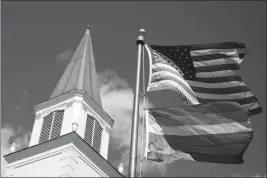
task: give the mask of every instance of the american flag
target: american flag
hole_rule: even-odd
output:
[[[253,137],[253,130],[249,121],[249,112],[244,110],[237,102],[214,102],[206,104],[192,105],[179,107],[163,108],[149,108],[146,112],[146,129],[145,156],[147,160],[160,162],[163,163],[169,163],[180,160],[186,160],[227,164],[242,164],[244,161],[243,156]]]
[[[239,66],[243,59],[246,53],[246,49],[244,43],[230,42],[226,42],[222,43],[216,43],[196,45],[170,46],[146,45],[146,47],[150,61],[150,71],[147,92],[168,89],[175,91],[186,103],[193,104],[208,103],[218,101],[230,101],[239,103],[244,109],[249,111],[250,115],[255,115],[261,113],[262,109],[257,99],[243,81],[237,73]]]

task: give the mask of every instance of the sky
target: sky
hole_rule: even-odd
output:
[[[241,65],[239,73],[246,84],[257,97],[263,109],[263,113],[252,117],[251,122],[254,129],[254,137],[244,156],[244,163],[240,165],[229,165],[184,161],[179,161],[166,165],[151,163],[145,163],[143,176],[160,176],[164,177],[183,176],[202,176],[206,177],[221,176],[266,176],[266,22],[266,1],[252,1],[216,2],[206,1],[202,2],[164,1],[133,1],[125,2],[119,1],[107,2],[103,1],[97,2],[46,1],[34,2],[10,2],[4,1],[1,5],[1,97],[1,171],[3,174],[5,162],[2,155],[8,153],[8,148],[11,143],[16,142],[20,148],[27,146],[34,121],[34,106],[48,99],[82,37],[88,24],[91,33],[97,71],[99,75],[101,96],[104,108],[113,118],[115,122],[111,137],[108,161],[116,167],[122,162],[127,166],[129,150],[129,130],[131,123],[131,117],[133,98],[133,91],[135,87],[137,48],[135,42],[138,30],[143,27],[146,31],[145,39],[147,44],[168,45],[184,45],[234,41],[245,43],[248,51]],[[148,93],[147,104],[152,107],[163,107],[184,105],[176,94],[171,91],[157,91],[159,92]],[[148,60],[145,60],[145,74],[147,82],[148,70]]]

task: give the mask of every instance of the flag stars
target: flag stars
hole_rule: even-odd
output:
[[[159,51],[159,56],[157,56],[157,61],[161,63],[164,63],[168,65],[176,70],[186,79],[190,80],[194,80],[196,74],[195,74],[193,62],[191,59],[190,54],[190,48],[186,46],[181,46],[183,47],[169,47],[165,48],[161,47],[155,47],[155,50]]]

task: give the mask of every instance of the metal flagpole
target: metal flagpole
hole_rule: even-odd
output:
[[[141,61],[142,47],[144,44],[144,36],[145,30],[140,28],[138,37],[136,43],[138,46],[137,66],[136,82],[136,86],[135,91],[133,105],[132,127],[131,134],[130,152],[129,165],[129,177],[136,177],[136,173],[137,153],[138,138],[139,110],[139,96],[140,76],[140,67]]]
[[[143,82],[143,111],[142,124],[143,122],[142,128],[142,132],[141,130],[142,135],[141,139],[143,140],[141,142],[142,146],[140,148],[141,154],[140,161],[141,159],[140,164],[140,172],[139,177],[142,177],[143,162],[144,160],[143,155],[144,137],[145,121],[145,114],[146,102],[146,98],[145,94],[146,96],[145,85],[145,70],[144,53],[144,45],[142,48],[142,66]]]

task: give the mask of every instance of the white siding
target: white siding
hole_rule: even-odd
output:
[[[76,177],[108,177],[104,172],[91,161],[89,157],[87,157],[81,152],[80,152],[78,148],[72,144],[69,144],[35,155],[27,158],[10,164],[7,166],[9,171],[6,173],[5,177],[12,175],[12,177],[63,177],[67,176]]]

